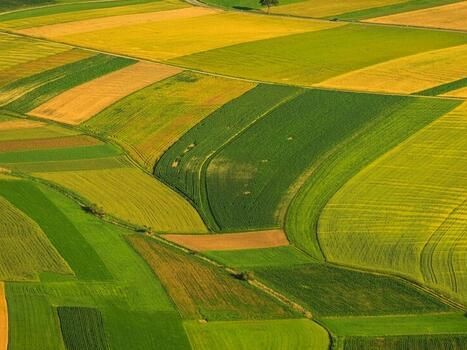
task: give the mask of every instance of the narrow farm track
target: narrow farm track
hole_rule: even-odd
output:
[[[8,314],[6,297],[5,292],[4,282],[0,282],[0,350],[7,350],[8,348]]]

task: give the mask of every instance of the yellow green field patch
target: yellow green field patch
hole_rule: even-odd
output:
[[[454,47],[431,51],[426,52],[389,61],[334,77],[316,85],[318,86],[331,88],[381,92],[412,93],[431,88],[435,86],[460,79],[467,76],[467,44]]]
[[[236,44],[306,32],[316,31],[338,26],[341,24],[309,21],[277,17],[271,17],[231,13],[220,13],[190,18],[131,25],[123,25],[119,27],[80,34],[60,36],[56,38],[69,43],[90,47],[116,53],[121,53],[151,59],[169,59],[194,53]],[[111,40],[117,36],[120,40]]]

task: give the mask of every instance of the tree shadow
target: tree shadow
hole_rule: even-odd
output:
[[[233,6],[233,8],[238,10],[249,11],[254,10],[254,8],[242,6]]]

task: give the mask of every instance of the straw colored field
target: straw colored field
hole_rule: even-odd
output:
[[[195,251],[222,250],[238,250],[245,249],[264,248],[284,246],[288,245],[288,241],[283,230],[270,230],[268,231],[262,231],[241,233],[200,235],[195,236],[167,234],[163,236],[168,240]]]
[[[451,334],[463,334],[467,333],[467,318],[461,313],[441,313],[439,314],[421,314],[393,316],[345,317],[338,317],[322,318],[323,323],[330,329],[332,333],[341,336],[380,336],[403,335]]]
[[[318,86],[341,89],[347,89],[369,91],[404,93],[412,93],[431,88],[435,86],[458,80],[467,76],[467,44],[449,48],[426,52],[386,62],[341,75],[330,79],[318,84]]]
[[[71,274],[72,272],[69,267],[59,254],[38,225],[27,216],[2,197],[0,197],[0,206],[2,215],[0,217],[0,231],[2,232],[0,258],[0,280],[37,280],[41,272],[52,272],[64,274]]]
[[[155,82],[166,78],[179,72],[180,69],[173,67],[152,63],[141,62],[132,65],[117,71],[108,74],[68,90],[34,109],[29,114],[34,116],[53,120],[71,124],[78,124],[90,118],[112,104],[124,97]]]
[[[305,33],[235,45],[176,58],[173,62],[190,67],[223,74],[267,81],[284,82],[302,85],[311,85],[342,74],[390,60],[428,51],[460,45],[467,43],[467,34],[395,27],[348,24],[336,28],[309,33]]]
[[[199,52],[241,43],[305,32],[317,31],[338,26],[341,24],[321,22],[315,22],[284,18],[249,15],[236,13],[219,13],[190,18],[131,25],[123,25],[117,28],[106,29],[82,34],[68,35],[55,37],[61,41],[116,53],[120,53],[150,59],[168,59]],[[110,40],[116,37],[120,40]]]
[[[387,16],[379,17],[367,20],[368,22],[377,23],[420,26],[423,27],[427,27],[453,29],[467,31],[467,2],[461,1],[457,3],[436,7]]]
[[[456,97],[463,98],[467,98],[467,87],[466,87],[459,89],[449,92],[445,94],[443,94],[443,96]]]
[[[304,0],[306,1],[295,2],[285,5],[274,7],[271,12],[273,13],[312,17],[323,17],[336,16],[348,12],[393,4],[403,2],[406,0],[354,0],[348,1],[330,0],[321,0],[317,1],[313,0]]]
[[[325,205],[342,186],[362,169],[376,159],[427,125],[459,105],[460,101],[425,98],[405,97],[399,99],[392,110],[375,117],[373,123],[369,123],[362,132],[350,138],[331,150],[328,154],[324,156],[295,196],[288,209],[286,219],[286,231],[289,239],[296,245],[317,259],[324,260],[318,239],[318,223],[321,212]]]
[[[98,309],[82,307],[58,307],[57,312],[59,317],[61,332],[65,345],[68,350],[80,350],[84,349],[95,350],[109,350],[110,348],[107,342],[102,316]]]
[[[267,319],[276,318],[290,318],[295,315],[292,311],[254,287],[231,276],[221,268],[212,265],[198,258],[177,251],[173,248],[158,243],[153,239],[137,235],[127,237],[133,247],[142,255],[158,277],[177,306],[184,319],[209,320],[207,321],[220,320]]]
[[[23,78],[6,85],[0,89],[0,104],[4,105],[7,109],[19,112],[26,113],[50,99],[69,89],[114,71],[135,63],[135,61],[124,58],[105,55],[101,54],[97,54],[88,58],[36,74],[32,76]]]
[[[48,173],[38,173],[37,176],[57,183],[81,195],[93,203],[103,208],[105,212],[118,218],[136,225],[147,226],[157,232],[171,232],[194,233],[207,232],[205,227],[197,212],[179,195],[161,183],[137,169],[122,169],[56,172]]]
[[[326,331],[317,324],[310,320],[269,320],[265,321],[235,321],[225,322],[225,321],[202,323],[194,321],[184,323],[185,330],[187,331],[190,342],[194,350],[207,350],[214,349],[237,350],[294,349],[328,350],[330,344],[329,337]]]
[[[43,71],[48,70],[92,56],[93,53],[77,49],[71,49],[66,51],[18,64],[6,69],[0,71],[0,87],[14,81],[20,79],[37,74]]]
[[[284,246],[271,248],[255,249],[233,250],[228,251],[224,250],[203,252],[203,254],[217,261],[226,266],[242,268],[252,268],[270,266],[288,266],[305,264],[314,262],[315,260],[308,255],[299,250],[290,244],[289,246]]]
[[[45,124],[41,122],[37,121],[25,120],[13,118],[6,120],[0,122],[0,132],[3,133],[4,131],[8,131],[19,130],[32,128],[32,129],[36,128],[40,128],[44,126]]]
[[[18,29],[43,26],[89,19],[109,17],[167,10],[179,8],[188,6],[185,4],[177,1],[169,0],[162,1],[146,0],[135,0],[107,1],[84,1],[79,4],[61,4],[57,6],[52,6],[8,13],[0,15],[0,28]]]
[[[41,37],[53,38],[67,35],[80,34],[101,30],[121,27],[122,25],[126,26],[143,24],[161,21],[170,21],[178,19],[197,17],[217,13],[218,11],[204,7],[189,7],[185,8],[163,11],[139,14],[125,15],[78,21],[42,26],[19,30],[19,33],[32,36]]]
[[[69,47],[59,44],[42,42],[34,39],[1,33],[0,34],[0,72],[11,67],[45,57],[63,52],[68,51]]]
[[[467,102],[428,126],[353,177],[328,203],[322,213],[319,224],[319,240],[326,256],[331,261],[406,275],[445,291],[464,302],[467,297],[467,276],[465,265],[467,257],[465,228],[467,224],[467,177],[465,172],[467,140],[465,136],[467,128]]]
[[[4,283],[0,281],[0,350],[7,350],[8,348],[8,313],[6,297]]]
[[[69,136],[49,138],[36,139],[20,140],[16,140],[0,141],[0,152],[7,152],[25,150],[36,150],[40,149],[61,148],[66,148],[84,146],[90,146],[100,144],[102,143],[98,140],[86,135],[78,135],[74,136]]]
[[[421,335],[423,336],[410,336],[388,337],[346,337],[343,349],[346,350],[371,350],[375,349],[386,350],[393,350],[406,349],[415,350],[438,349],[461,350],[465,349],[467,345],[467,336],[463,335],[439,336]]]
[[[162,154],[168,148],[188,130],[222,105],[239,96],[255,86],[251,83],[188,72],[184,72],[173,77],[139,91],[111,106],[104,111],[85,123],[84,127],[105,137],[109,137],[123,145],[132,157],[151,171],[156,161]]]
[[[381,315],[404,315],[413,313],[442,312],[453,311],[450,307],[432,295],[423,291],[419,288],[403,280],[383,275],[372,274],[354,270],[336,267],[325,264],[304,264],[293,266],[281,266],[261,267],[253,269],[255,276],[272,288],[288,296],[293,300],[306,307],[316,315],[323,316],[358,316]]]

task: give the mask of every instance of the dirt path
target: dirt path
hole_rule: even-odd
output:
[[[0,281],[0,350],[7,350],[8,348],[8,316],[6,299],[5,294],[4,283]]]

